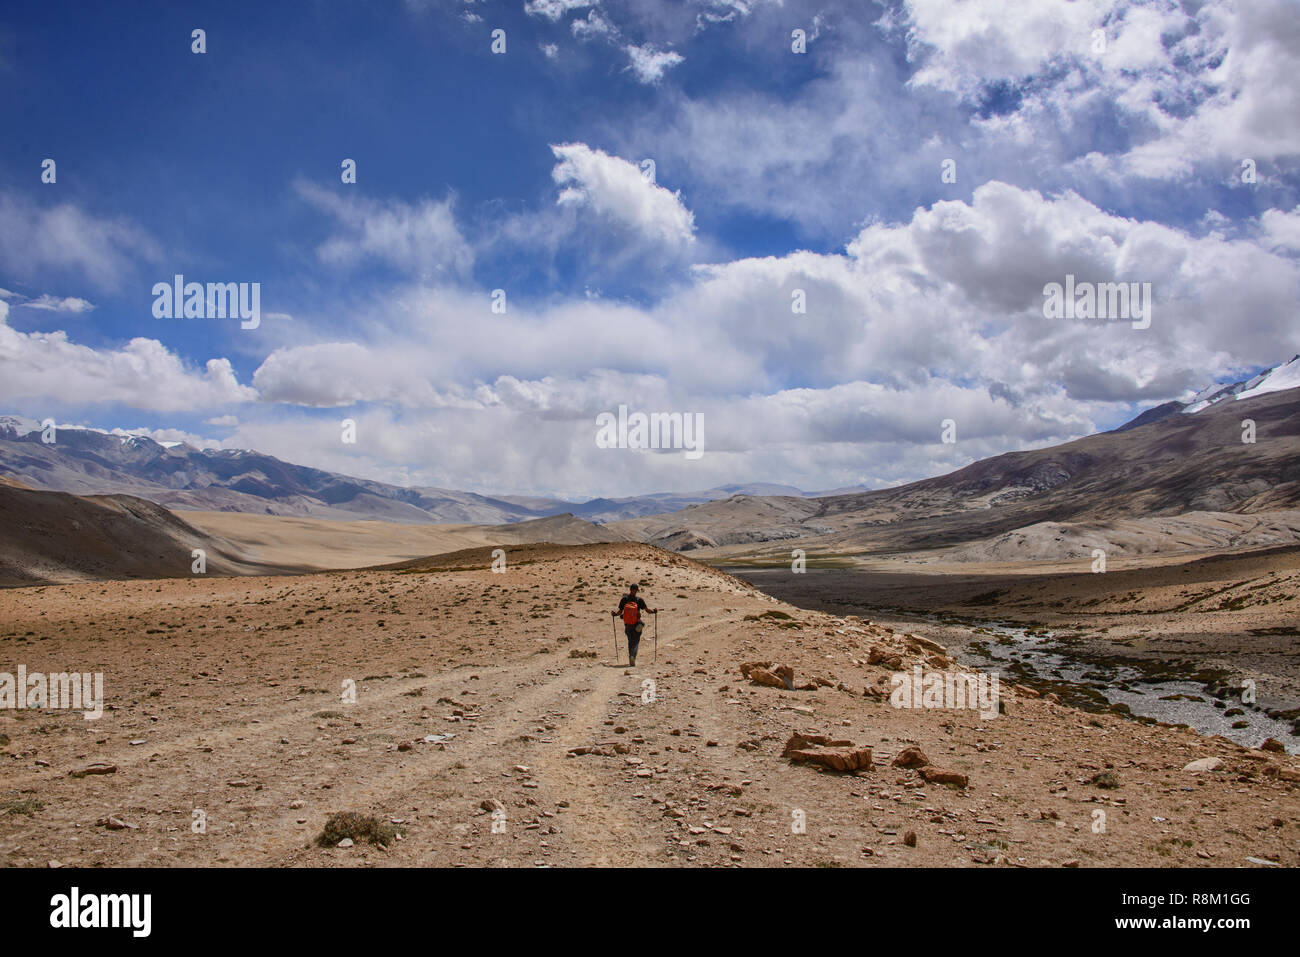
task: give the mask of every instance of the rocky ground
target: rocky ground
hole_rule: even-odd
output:
[[[1300,547],[1288,546],[1205,555],[1149,556],[1111,561],[1104,573],[1092,573],[1089,561],[947,564],[940,562],[867,561],[844,568],[809,568],[805,574],[791,574],[789,566],[737,569],[738,573],[771,594],[804,607],[840,614],[857,613],[923,631],[958,652],[975,634],[970,625],[993,620],[1052,632],[1080,659],[1110,663],[1127,662],[1155,672],[1249,677],[1256,682],[1261,705],[1292,720],[1300,718]]]
[[[0,591],[0,670],[103,671],[108,710],[97,722],[61,711],[0,710],[0,861],[12,866],[273,865],[610,866],[1295,866],[1300,863],[1300,758],[1107,715],[1090,715],[1003,685],[1003,713],[987,721],[968,709],[894,709],[883,692],[894,671],[951,666],[941,649],[861,619],[807,611],[777,602],[737,579],[646,545],[511,548],[505,574],[492,573],[487,549],[413,567],[292,577],[77,583]],[[629,579],[660,612],[658,662],[649,631],[636,669],[617,658],[609,611]],[[373,817],[378,841],[315,842],[337,811]],[[356,703],[341,700],[346,682],[355,682]]]

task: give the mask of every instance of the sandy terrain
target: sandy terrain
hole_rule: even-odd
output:
[[[585,544],[621,540],[621,536],[589,522],[566,515],[499,525],[414,525],[375,521],[340,522],[326,519],[281,517],[231,512],[180,512],[195,527],[238,545],[241,552],[251,560],[282,567],[321,570],[338,570],[386,565],[477,546],[506,546],[548,542],[558,544]]]
[[[96,722],[68,712],[0,710],[0,862],[10,865],[610,865],[1159,866],[1300,864],[1300,760],[1174,729],[1079,711],[1003,686],[1005,713],[986,721],[967,709],[900,709],[863,692],[922,661],[945,666],[935,649],[869,623],[785,606],[720,573],[645,545],[510,548],[506,574],[489,572],[487,548],[425,564],[425,570],[340,572],[294,577],[77,583],[0,591],[0,669],[103,671],[109,710]],[[615,664],[611,608],[627,579],[641,580],[650,604],[660,608],[658,662],[648,635],[636,670]],[[873,750],[871,768],[839,774],[781,757],[794,731],[817,731]],[[386,846],[316,847],[313,840],[336,811],[357,811],[397,823],[405,835]],[[752,684],[738,669],[754,660],[792,666],[796,685],[822,678],[827,685],[806,692]],[[908,746],[920,746],[930,762],[923,772],[889,764]],[[926,782],[937,768],[967,776],[967,786]],[[1186,771],[1189,761],[1217,757],[1218,770]],[[110,764],[113,773],[73,776],[94,761]],[[356,704],[339,700],[346,680],[356,682]],[[656,682],[654,700],[643,700],[644,680]]]
[[[337,569],[378,565],[490,543],[486,527],[471,525],[406,525],[376,521],[343,522],[311,518],[257,515],[247,513],[190,511],[181,513],[190,524],[207,532],[239,543],[250,558],[272,565]]]

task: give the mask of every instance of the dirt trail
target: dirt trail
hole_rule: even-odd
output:
[[[1092,716],[1004,689],[1005,714],[986,722],[969,710],[897,710],[865,691],[934,653],[883,627],[784,606],[728,576],[643,545],[513,549],[504,576],[461,556],[455,570],[382,570],[297,577],[70,584],[0,592],[0,670],[103,671],[108,709],[98,722],[60,711],[0,710],[0,864],[421,866],[898,865],[973,866],[1248,863],[1247,856],[1295,867],[1300,855],[1294,757],[1259,754],[1179,730]],[[636,670],[614,661],[609,612],[627,580],[638,580],[661,615],[658,663],[648,634]],[[795,731],[817,731],[875,749],[874,766],[855,775],[828,773],[781,758],[783,743]],[[317,847],[313,840],[335,811],[355,811],[397,823],[404,836],[387,846]],[[763,687],[741,678],[739,665],[757,660],[792,666],[796,684],[823,679],[815,692]],[[934,764],[968,777],[964,788],[927,782],[916,770],[889,767],[889,759],[909,745],[921,746]],[[117,766],[116,774],[75,777],[68,773],[97,760]],[[1186,773],[1184,763],[1208,756],[1224,761],[1214,773]],[[1112,790],[1088,783],[1104,770],[1119,779]],[[341,701],[344,681],[355,682],[355,704]],[[111,817],[134,826],[113,830],[98,823]],[[878,653],[899,655],[897,662],[868,663]],[[1097,810],[1108,819],[1105,832],[1094,831]]]

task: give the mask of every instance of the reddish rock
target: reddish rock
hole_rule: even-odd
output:
[[[818,746],[837,747],[852,747],[852,742],[845,740],[836,740],[827,735],[810,732],[794,732],[785,744],[782,756],[787,758],[792,751],[803,750],[809,750]]]
[[[1276,778],[1282,781],[1293,783],[1300,783],[1300,770],[1274,765],[1270,765],[1263,770],[1264,777],[1269,778]]]
[[[887,650],[878,645],[872,645],[868,654],[867,663],[871,665],[883,665],[892,670],[898,670],[902,665],[903,660],[901,655]]]
[[[750,670],[748,677],[752,683],[764,686],[786,689],[786,684],[782,679],[772,672],[764,668],[757,667]]]
[[[69,776],[80,778],[90,775],[104,775],[117,773],[118,769],[116,765],[101,762],[97,762],[82,767],[69,772]]]
[[[920,769],[919,773],[927,782],[934,783],[952,785],[962,788],[967,787],[968,781],[967,776],[959,772],[939,768],[932,766],[925,766]]]
[[[768,668],[756,662],[746,666],[742,670],[748,669],[747,677],[754,683],[760,685],[781,688],[794,691],[793,672],[792,666],[784,665]]]
[[[809,750],[792,750],[788,755],[791,761],[813,763],[841,772],[848,772],[872,768],[872,748],[847,748],[817,748]]]
[[[918,767],[923,767],[930,764],[930,760],[919,747],[909,746],[900,751],[891,764],[895,766],[907,768]]]

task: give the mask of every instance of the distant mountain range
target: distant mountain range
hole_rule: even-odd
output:
[[[1286,387],[1286,376],[1275,376],[1269,388],[1256,377],[1244,385],[1234,384],[1159,416],[1140,417],[1124,427],[1044,449],[1007,453],[977,461],[957,471],[893,488],[816,498],[742,496],[691,506],[673,513],[615,522],[608,527],[629,537],[680,551],[789,557],[792,541],[812,555],[882,555],[968,546],[962,557],[1012,553],[1007,541],[1024,544],[1015,553],[1066,554],[1069,540],[1089,531],[1110,541],[1116,528],[1129,540],[1147,537],[1164,551],[1216,540],[1225,548],[1300,541],[1300,389]],[[1134,519],[1162,519],[1145,532],[1135,532]],[[1243,441],[1246,417],[1255,422],[1253,441]],[[1231,516],[1249,516],[1251,521],[1237,522]],[[1183,515],[1183,525],[1166,520]]]
[[[18,416],[1,416],[0,421],[0,476],[7,476],[33,488],[85,495],[130,494],[174,509],[228,511],[348,520],[366,519],[408,523],[510,523],[567,514],[599,523],[666,512],[735,495],[808,495],[795,487],[763,483],[724,486],[695,492],[654,494],[622,498],[599,498],[581,503],[543,497],[495,496],[429,487],[403,487],[292,464],[256,451],[199,449],[186,444],[161,444],[150,438],[81,428],[59,427],[54,444],[43,443],[39,422]]]
[[[292,464],[254,450],[198,449],[186,444],[161,444],[150,438],[83,428],[59,427],[55,444],[42,443],[39,422],[18,416],[0,416],[0,474],[33,488],[85,495],[129,494],[175,509],[238,512],[348,520],[378,520],[406,523],[504,524],[568,514],[596,523],[636,520],[710,506],[739,496],[767,501],[801,501],[795,511],[807,515],[824,514],[836,502],[857,496],[895,496],[922,483],[877,492],[860,486],[815,493],[771,483],[734,484],[703,490],[573,502],[554,498],[483,494],[430,487],[403,487]],[[1198,414],[1230,400],[1244,400],[1300,386],[1300,356],[1241,382],[1210,386],[1186,402],[1169,402],[1149,410],[1109,434],[1126,432],[1181,414]],[[713,539],[668,521],[673,530],[662,537],[676,547],[707,544]],[[1007,458],[1002,456],[970,466],[954,475]],[[743,533],[761,541],[764,533],[761,526]],[[633,534],[657,523],[626,529]],[[1038,457],[1044,453],[1010,453]]]

